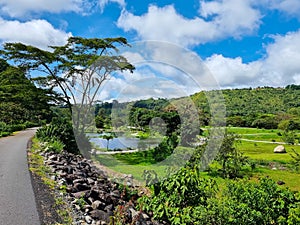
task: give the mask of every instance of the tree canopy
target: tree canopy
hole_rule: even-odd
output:
[[[43,119],[49,119],[51,112],[49,103],[53,100],[51,91],[38,88],[25,76],[25,72],[19,68],[10,66],[6,61],[1,59],[0,62],[0,101],[1,99],[0,108],[0,121],[4,122],[8,124],[16,124],[23,123],[27,121],[32,122],[37,122]]]
[[[103,38],[105,39],[93,38],[70,37],[65,45],[61,46],[50,46],[51,51],[40,49],[36,47],[19,43],[5,43],[1,52],[5,59],[13,61],[17,66],[25,71],[29,74],[33,71],[37,71],[40,73],[39,78],[35,80],[41,85],[53,88],[58,87],[66,104],[72,113],[72,105],[77,104],[92,104],[95,98],[95,94],[99,89],[102,83],[110,76],[112,71],[123,71],[128,70],[132,72],[135,68],[128,62],[126,58],[118,54],[117,45],[122,45],[129,46],[126,39],[121,37],[115,38]],[[79,103],[75,93],[79,89],[81,93],[81,99]],[[81,85],[80,89],[77,84]]]

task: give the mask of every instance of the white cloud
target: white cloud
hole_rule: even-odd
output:
[[[186,96],[194,93],[200,90],[196,83],[190,77],[183,73],[178,71],[174,73],[172,77],[161,74],[155,70],[157,68],[157,64],[146,63],[144,64],[138,65],[136,69],[133,74],[128,72],[124,72],[123,76],[113,76],[110,80],[106,81],[99,93],[98,99],[103,100],[111,100],[115,99],[121,102],[128,101],[151,98],[172,98]],[[163,66],[168,67],[168,65],[161,65],[161,72]]]
[[[21,17],[28,14],[28,13],[37,12],[47,12],[58,13],[64,11],[71,11],[79,13],[80,12],[84,13],[84,10],[90,7],[91,3],[90,1],[86,0],[31,0],[0,0],[0,12],[2,12],[12,17]]]
[[[176,12],[173,6],[166,6],[162,8],[158,8],[157,6],[149,6],[148,13],[141,16],[137,16],[127,11],[123,10],[120,17],[118,20],[117,25],[122,28],[126,31],[135,30],[140,38],[146,40],[151,40],[168,41],[179,44],[185,45],[192,45],[197,44],[206,40],[214,38],[215,35],[213,30],[201,19],[197,18],[189,20],[189,19],[183,17]]]
[[[24,23],[14,20],[11,21],[5,20],[0,17],[0,31],[1,29],[0,38],[1,42],[20,42],[38,47],[46,50],[48,46],[53,45],[61,45],[65,44],[67,40],[73,34],[69,33],[64,32],[66,31],[56,29],[48,22],[44,20],[32,20]]]
[[[290,32],[283,36],[279,35],[273,36],[274,42],[266,46],[266,54],[264,58],[250,63],[243,63],[241,58],[226,58],[221,55],[214,55],[206,59],[205,63],[222,87],[244,87],[261,85],[262,86],[268,85],[269,86],[284,86],[293,83],[300,84],[300,30],[296,32]]]
[[[205,60],[205,63],[209,69],[211,73],[218,82],[220,86],[224,87],[245,86],[252,86],[258,82],[258,77],[260,73],[261,66],[261,62],[255,62],[247,64],[243,63],[241,57],[233,58],[227,58],[221,55],[213,55]]]
[[[119,4],[122,8],[124,8],[126,4],[125,1],[126,0],[99,0],[99,4],[101,12],[103,12],[105,8],[105,6],[109,4],[110,2]]]
[[[123,10],[118,20],[117,25],[126,31],[135,30],[140,38],[146,40],[155,40],[172,42],[184,46],[188,46],[195,45],[228,37],[237,37],[254,32],[259,26],[261,17],[259,11],[252,8],[250,1],[246,0],[223,0],[221,1],[215,1],[207,2],[201,1],[201,6],[200,13],[202,17],[197,17],[190,19],[184,17],[177,12],[172,4],[161,8],[154,5],[150,5],[147,13],[140,16],[131,13],[125,10]]]
[[[201,0],[200,3],[201,6],[199,11],[200,15],[206,18],[211,18],[211,23],[214,24],[217,29],[220,33],[219,36],[230,36],[237,37],[242,36],[246,34],[253,33],[258,27],[259,29],[261,15],[259,11],[253,8],[250,0],[225,0],[205,1]]]
[[[276,9],[280,11],[284,12],[289,15],[298,17],[299,19],[300,17],[300,1],[298,0],[264,0],[267,1],[267,5],[272,9]]]
[[[264,73],[269,74],[270,78],[275,78],[277,83],[282,82],[286,84],[290,83],[297,82],[300,72],[300,29],[296,32],[290,32],[283,36],[279,35],[273,36],[274,42],[266,47],[267,56],[264,62]]]

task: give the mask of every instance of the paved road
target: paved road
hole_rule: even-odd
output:
[[[33,128],[25,131],[20,132],[14,136],[3,138],[0,139],[0,225],[40,225],[40,223],[36,206],[35,199],[32,187],[30,175],[28,169],[26,149],[27,149],[27,143],[30,137],[34,135],[35,131]]]

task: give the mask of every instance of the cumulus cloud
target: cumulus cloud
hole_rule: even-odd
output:
[[[192,45],[197,44],[200,42],[204,42],[215,37],[215,31],[210,29],[210,28],[206,22],[200,18],[189,19],[185,18],[177,13],[173,6],[166,6],[162,8],[153,5],[148,7],[148,11],[145,15],[137,16],[125,10],[122,11],[121,15],[118,20],[117,25],[126,31],[135,30],[140,38],[146,40],[153,40],[168,41],[179,44],[184,45]]]
[[[16,20],[5,20],[0,17],[0,31],[1,29],[0,38],[1,42],[20,42],[38,47],[46,50],[48,46],[53,45],[64,45],[69,37],[73,35],[71,33],[67,33],[63,30],[55,29],[50,23],[45,20],[33,20],[23,23]]]
[[[268,76],[276,79],[276,83],[280,84],[280,82],[287,84],[288,83],[293,83],[299,81],[300,69],[300,30],[294,32],[290,32],[285,35],[277,35],[273,36],[274,42],[266,47],[267,56],[264,62],[264,73],[270,75]]]
[[[299,15],[300,9],[300,1],[298,0],[264,0],[267,1],[267,5],[272,9],[275,9],[283,12],[291,16],[295,16],[299,18],[300,20],[300,13]]]
[[[190,19],[184,17],[177,12],[172,4],[161,8],[154,5],[150,5],[147,13],[139,16],[123,10],[118,20],[117,25],[126,31],[136,31],[140,39],[167,41],[184,46],[190,46],[217,40],[228,37],[237,37],[254,32],[259,26],[261,17],[259,11],[253,8],[252,8],[250,0],[238,1],[240,0],[224,0],[220,1],[201,1],[200,16]]]
[[[241,87],[256,86],[260,85],[263,86],[267,85],[272,86],[284,86],[293,83],[300,84],[300,29],[299,31],[287,33],[286,35],[279,35],[273,36],[274,42],[266,46],[266,54],[264,58],[250,63],[243,63],[240,57],[232,59],[224,57],[221,55],[214,55],[206,59],[205,63],[222,87]]]
[[[148,98],[152,97],[157,98],[172,98],[186,96],[202,90],[211,88],[216,89],[216,82],[211,75],[207,71],[206,67],[199,57],[194,53],[179,46],[164,42],[156,42],[151,41],[147,42],[139,42],[132,44],[132,48],[128,49],[122,54],[128,58],[130,62],[136,66],[136,69],[133,74],[125,71],[123,75],[117,74],[104,85],[99,98],[109,100],[115,98],[119,101],[135,100],[143,98]]]
[[[201,0],[200,3],[201,6],[199,10],[200,15],[206,18],[210,18],[211,24],[214,24],[219,33],[220,36],[228,36],[239,37],[247,34],[252,33],[259,28],[261,16],[259,10],[253,8],[250,0],[242,0],[244,1],[236,0],[227,0],[205,1]]]
[[[241,61],[243,60],[239,57],[235,58],[227,58],[221,55],[213,55],[205,60],[205,63],[211,72],[212,76],[218,81],[219,85],[223,87],[246,86],[251,86],[257,83],[258,75],[260,74],[261,66],[261,62],[254,62],[246,64]]]
[[[124,8],[126,4],[125,1],[126,0],[99,0],[99,4],[101,12],[103,12],[105,8],[105,6],[109,4],[110,3],[115,3],[119,4],[122,8]]]
[[[64,11],[71,11],[79,13],[84,13],[84,9],[85,10],[91,6],[91,2],[87,0],[50,0],[52,1],[46,0],[25,0],[27,1],[21,0],[0,0],[0,12],[4,13],[12,17],[21,17],[28,14],[28,13],[35,12],[47,12],[58,13]]]
[[[266,53],[264,57],[256,61],[245,63],[241,57],[229,58],[215,54],[205,59],[203,63],[191,52],[187,50],[171,44],[162,42],[143,42],[145,44],[132,47],[138,52],[125,52],[125,55],[136,62],[137,70],[132,74],[126,72],[123,76],[117,76],[108,81],[101,93],[101,99],[111,100],[116,99],[121,102],[132,99],[137,100],[143,98],[171,98],[189,95],[202,90],[210,89],[210,84],[214,90],[219,87],[224,88],[234,88],[264,86],[284,86],[293,83],[300,84],[300,30],[296,32],[291,32],[284,35],[277,35],[273,36],[273,42],[265,46]],[[204,65],[209,71],[205,70]]]

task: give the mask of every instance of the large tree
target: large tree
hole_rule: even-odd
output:
[[[11,66],[3,60],[0,60],[0,121],[4,122],[8,124],[14,124],[23,123],[26,121],[35,122],[39,122],[40,119],[48,119],[50,115],[50,104],[49,104],[52,100],[52,94],[50,91],[38,88],[28,79],[26,77],[24,72],[19,68],[13,67]]]
[[[133,65],[128,62],[126,58],[119,54],[117,46],[129,46],[126,39],[121,37],[115,38],[103,38],[105,39],[93,38],[70,37],[65,45],[61,46],[50,46],[48,50],[43,50],[36,47],[19,43],[6,43],[3,47],[2,54],[6,60],[14,61],[14,64],[23,69],[30,75],[36,75],[39,71],[39,78],[35,80],[40,84],[50,88],[58,88],[60,93],[70,112],[73,116],[73,120],[75,131],[82,135],[86,125],[92,120],[89,116],[93,110],[91,107],[95,102],[97,93],[105,80],[109,79],[112,72],[129,70],[131,73],[135,69]]]

